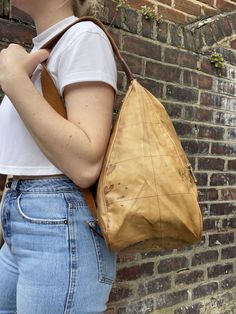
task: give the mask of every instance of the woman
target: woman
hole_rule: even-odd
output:
[[[117,70],[113,51],[109,40],[103,30],[91,21],[83,21],[74,25],[66,31],[51,51],[39,48],[61,30],[83,15],[90,15],[96,8],[96,1],[62,0],[13,0],[12,4],[30,15],[35,23],[37,34],[33,39],[33,49],[28,53],[21,45],[11,44],[0,52],[0,85],[5,95],[0,107],[0,173],[8,175],[8,180],[1,204],[1,220],[5,242],[0,251],[0,313],[34,314],[93,313],[104,313],[116,274],[116,253],[108,250],[104,239],[88,226],[89,221],[99,233],[101,231],[88,206],[78,186],[85,188],[91,186],[98,178],[111,129],[114,98],[117,91]],[[53,78],[67,110],[67,120],[59,115],[48,103],[43,96],[40,83],[41,62],[47,59],[47,67]]]

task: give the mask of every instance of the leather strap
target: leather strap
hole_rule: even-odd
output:
[[[53,79],[47,70],[46,65],[46,60],[42,62],[41,82],[42,90],[44,97],[53,108],[60,114],[65,118],[67,118],[67,113],[61,98],[55,85]],[[40,49],[46,48],[51,50],[65,32],[73,25],[81,21],[90,20],[94,22],[104,30],[108,37],[111,43],[113,49],[130,81],[134,79],[134,78],[128,66],[122,57],[117,46],[116,45],[113,39],[100,21],[94,17],[90,16],[83,16],[74,22],[69,25],[60,32],[53,37],[49,41],[39,48]],[[77,185],[81,192],[82,192],[94,218],[98,220],[97,217],[97,209],[95,200],[91,190],[93,188],[82,188]]]

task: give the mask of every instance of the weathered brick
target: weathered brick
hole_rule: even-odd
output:
[[[209,152],[209,143],[205,142],[197,141],[198,142],[191,140],[181,140],[181,143],[186,153],[193,154],[208,154]]]
[[[199,157],[198,160],[198,169],[201,170],[218,170],[223,171],[225,162],[225,160],[221,158],[217,158],[205,157],[203,158]]]
[[[200,16],[201,14],[201,5],[199,4],[194,3],[193,1],[183,0],[176,0],[174,1],[175,5],[174,7],[179,10],[187,13],[191,15]]]
[[[166,91],[166,95],[168,99],[172,99],[180,101],[195,102],[197,102],[198,98],[198,91],[190,88],[182,88],[177,86],[171,85],[167,85]]]
[[[167,19],[176,23],[183,24],[185,23],[186,19],[186,15],[183,13],[173,8],[171,8],[158,4],[158,5],[157,9],[160,15],[165,17]]]
[[[219,264],[208,267],[207,270],[208,278],[212,278],[231,273],[233,273],[233,264],[231,263],[228,263],[224,264]]]
[[[178,66],[182,66],[188,68],[196,69],[197,67],[198,57],[196,54],[180,50],[177,49],[167,48],[164,51],[164,61],[168,63],[177,64]]]
[[[228,278],[223,279],[221,283],[221,287],[224,289],[230,289],[234,287],[236,287],[236,276],[231,276]]]
[[[194,35],[190,30],[186,29],[183,30],[184,40],[184,47],[188,50],[194,51],[195,49],[195,42]]]
[[[222,223],[222,227],[228,230],[231,229],[236,229],[236,217],[228,217],[230,218],[223,219]]]
[[[218,125],[219,124],[227,126],[236,126],[236,115],[235,117],[232,113],[224,112],[216,112],[215,115],[215,121]]]
[[[119,307],[118,308],[116,312],[118,314],[127,314],[138,313],[142,313],[146,314],[153,313],[154,309],[154,301],[152,298],[148,298],[140,301],[133,302],[129,304],[125,304],[125,306]]]
[[[124,36],[123,39],[123,50],[136,54],[140,56],[144,56],[155,60],[160,60],[161,58],[161,46],[147,40],[145,40],[132,36]]]
[[[157,80],[165,81],[170,82],[178,82],[180,81],[181,69],[173,66],[168,66],[160,63],[156,63],[147,61],[146,64],[146,76],[150,78],[154,78]]]
[[[192,124],[180,122],[181,121],[173,121],[173,124],[176,131],[179,136],[192,137],[194,133],[194,126]]]
[[[198,193],[199,199],[200,202],[205,201],[210,201],[217,200],[218,198],[218,193],[217,189],[212,188],[209,188],[205,189],[198,189],[199,195]]]
[[[138,287],[137,292],[139,296],[144,296],[150,294],[161,292],[167,290],[171,288],[171,280],[170,276],[164,276],[166,277],[156,278],[154,279],[146,282],[144,283],[140,283]]]
[[[228,103],[228,98],[226,97],[215,94],[213,94],[206,92],[201,92],[200,97],[200,104],[204,106],[216,108],[222,109],[226,109],[227,101]]]
[[[231,156],[231,157],[236,155],[236,144],[232,143],[228,144],[220,143],[212,143],[212,151],[211,151],[213,155],[220,155]]]
[[[219,254],[217,250],[210,250],[202,252],[198,253],[195,253],[192,258],[192,266],[194,266],[208,263],[217,261],[219,256]]]
[[[216,40],[214,36],[214,34],[212,30],[211,25],[212,23],[208,24],[207,24],[202,27],[202,35],[204,36],[204,40],[206,44],[206,45],[211,46],[214,44],[215,44]]]
[[[192,294],[192,296],[193,300],[199,298],[206,296],[208,296],[212,294],[218,290],[218,283],[216,282],[210,282],[212,283],[203,284],[193,289]]]
[[[221,253],[221,257],[222,259],[226,259],[235,258],[236,256],[236,246],[232,246],[230,247],[222,248]]]
[[[186,106],[184,107],[185,113],[185,119],[188,119],[197,121],[208,122],[212,122],[213,120],[213,111],[208,109],[195,107],[193,106]]]
[[[212,218],[204,218],[203,223],[203,230],[206,231],[213,230],[217,231],[217,226],[219,225],[220,221],[220,219]]]
[[[231,200],[235,200],[236,196],[236,188],[225,188],[223,189],[222,187],[221,191],[221,195],[220,200],[230,201]]]
[[[230,42],[231,48],[236,49],[236,39],[235,39]]]
[[[138,13],[134,10],[130,9],[126,9],[124,12],[124,15],[123,22],[125,26],[125,27],[129,32],[137,34],[137,25],[138,17],[137,19]]]
[[[201,312],[202,307],[203,309],[203,304],[201,303],[197,303],[190,305],[182,306],[174,311],[174,314],[200,314]]]
[[[179,290],[171,293],[165,294],[160,295],[156,300],[156,309],[159,309],[171,306],[175,304],[177,304],[181,302],[187,301],[188,297],[188,293],[187,290]]]
[[[197,137],[199,138],[203,138],[217,140],[223,140],[224,138],[224,132],[225,132],[224,128],[220,128],[203,125],[197,125]]]
[[[231,161],[229,158],[228,163],[228,170],[236,170],[236,159],[232,159]]]
[[[120,27],[121,25],[121,10],[116,10],[116,3],[113,1],[108,0],[104,0],[104,5],[107,9],[108,13],[107,18],[109,23],[113,22],[112,23],[113,26]]]
[[[236,10],[236,4],[234,4],[231,2],[223,0],[216,0],[216,7],[223,11],[229,11],[229,13],[232,9],[232,11],[235,10]]]
[[[169,25],[166,21],[162,21],[159,23],[157,23],[156,28],[156,37],[154,39],[163,43],[166,43],[168,38],[168,25]]]
[[[170,28],[171,44],[172,46],[181,47],[182,45],[182,40],[183,36],[182,31],[182,27],[181,27],[178,25],[174,24],[170,24]]]
[[[126,280],[126,281],[130,280],[134,280],[141,277],[144,277],[153,275],[154,262],[150,262],[149,263],[145,263],[138,265],[136,265],[119,269],[117,272],[117,281],[122,281]]]
[[[131,288],[127,287],[113,287],[109,296],[109,300],[112,301],[117,301],[122,300],[126,298],[131,297],[133,294],[133,290]]]
[[[222,233],[210,234],[209,237],[209,245],[210,247],[214,246],[219,245],[229,244],[234,242],[234,233],[232,232],[228,232],[230,233]]]
[[[180,269],[181,268],[187,267],[189,263],[188,258],[184,256],[179,256],[181,257],[173,257],[166,259],[160,261],[158,267],[157,266],[158,273],[165,273]]]
[[[223,32],[226,37],[231,35],[233,33],[233,29],[232,29],[231,25],[227,16],[223,17],[222,17],[220,21],[218,21],[219,27],[221,27]],[[236,7],[235,8],[236,10]]]
[[[181,273],[177,275],[175,279],[175,283],[176,285],[180,284],[184,284],[188,285],[191,284],[204,280],[204,270],[195,270],[184,273]]]
[[[213,204],[215,203],[210,204],[210,215],[226,215],[235,214],[236,210],[236,204],[232,203],[226,203],[222,202]]]
[[[142,28],[141,32],[143,37],[155,39],[154,25],[155,26],[157,22],[158,21],[153,20],[151,21],[144,18],[146,17],[142,16],[141,18],[142,22]]]
[[[234,185],[236,182],[236,174],[230,173],[215,173],[211,175],[210,176],[210,185]]]

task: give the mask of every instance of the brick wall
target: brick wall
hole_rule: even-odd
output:
[[[160,1],[152,0],[125,0],[134,8],[138,8],[142,6],[142,5],[146,5],[154,9],[158,14],[162,15],[165,19],[182,24],[196,20],[200,17],[202,18],[206,17],[213,16],[222,12],[230,12],[236,9],[236,5],[235,0],[173,0],[158,0]]]
[[[210,19],[196,14],[190,24],[189,13],[185,14],[186,9],[179,9],[185,17],[183,21],[174,22],[167,16],[159,22],[146,20],[134,10],[142,1],[131,1],[137,5],[132,9],[121,9],[115,14],[115,4],[110,0],[106,0],[104,24],[110,25],[109,30],[135,77],[163,103],[172,120],[197,177],[198,181],[199,200],[204,220],[204,232],[201,242],[197,245],[173,250],[155,251],[144,254],[118,254],[117,279],[112,289],[107,314],[143,313],[174,314],[226,314],[236,313],[236,172],[235,116],[236,102],[236,11],[232,10],[235,1],[192,1],[193,6],[200,5],[203,13],[207,4],[214,14]],[[21,12],[14,10],[9,21],[9,10],[0,4],[0,47],[7,46],[11,41],[19,42],[29,49],[34,31],[31,20]],[[127,90],[129,83],[118,62],[118,83],[119,91],[114,111],[115,115]],[[209,58],[213,50],[222,54],[225,60],[223,69],[218,70],[210,62]],[[149,1],[174,11],[177,1],[161,0],[163,1]],[[179,1],[184,5],[187,1]]]

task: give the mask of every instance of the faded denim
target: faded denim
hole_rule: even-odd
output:
[[[9,187],[4,194],[1,204],[1,220],[5,242],[0,251],[0,314],[85,314],[102,313],[106,310],[111,289],[116,277],[116,263],[117,253],[107,248],[104,238],[100,236],[101,232],[99,225],[92,215],[82,193],[68,176],[50,178],[35,179],[15,179],[9,178]]]

